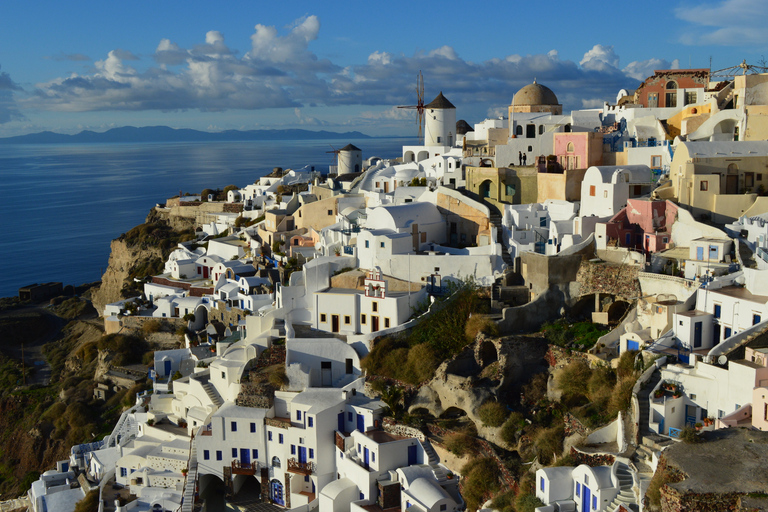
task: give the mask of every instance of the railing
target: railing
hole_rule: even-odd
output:
[[[259,463],[256,461],[248,463],[244,463],[238,460],[233,460],[231,464],[232,474],[252,476],[255,475],[259,467]]]
[[[312,462],[300,462],[293,458],[288,459],[288,464],[287,468],[289,472],[306,475],[311,475],[315,470],[315,464]]]
[[[681,429],[674,428],[670,427],[669,430],[669,436],[673,438],[680,439]]]

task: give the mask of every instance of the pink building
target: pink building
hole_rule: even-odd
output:
[[[565,132],[554,134],[554,153],[563,169],[567,170],[574,169],[586,169],[592,166],[598,166],[602,165],[603,144],[603,134],[592,132]]]
[[[653,201],[641,199],[627,199],[627,206],[606,223],[606,235],[609,240],[615,240],[618,246],[629,248],[648,254],[662,251],[669,247],[672,225],[676,219],[678,207],[670,201]]]

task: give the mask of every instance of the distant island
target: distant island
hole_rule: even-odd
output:
[[[371,138],[370,136],[356,131],[342,133],[327,131],[314,131],[299,129],[269,130],[228,130],[220,132],[207,132],[191,129],[176,129],[164,126],[144,127],[135,127],[128,126],[111,129],[102,133],[86,130],[74,135],[56,133],[48,131],[12,137],[0,138],[0,144],[54,144],[77,143],[127,143],[150,142],[206,142],[229,141],[290,140],[336,139],[356,139]]]

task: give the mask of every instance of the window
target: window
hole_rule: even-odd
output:
[[[589,485],[589,475],[585,475],[584,478],[584,483],[585,485]]]
[[[301,421],[301,412],[302,411],[298,410],[296,412],[296,417],[297,421]]]
[[[279,444],[283,444],[284,440],[284,437],[282,433],[281,432],[278,436],[278,440]]]
[[[540,225],[540,227],[546,227],[547,221],[546,217],[542,217],[539,219]]]
[[[565,151],[570,153],[574,152],[574,146],[573,142],[568,142],[566,149],[567,150]]]
[[[595,196],[596,192],[596,187],[593,185],[591,185],[590,188],[589,195],[593,197]]]
[[[352,412],[348,412],[348,421],[353,421],[353,414]]]
[[[380,247],[383,248],[385,247],[385,243],[384,242],[380,242]]]
[[[374,462],[375,462],[376,458],[375,452],[371,452],[371,461]]]
[[[331,210],[327,210],[327,215],[333,215],[333,211]]]
[[[250,431],[251,433],[255,433],[256,431],[256,423],[251,422],[250,425]]]
[[[365,242],[365,248],[369,248],[369,242],[367,239]]]
[[[312,459],[314,458],[314,450],[313,448],[309,448],[309,458]]]
[[[274,456],[272,459],[271,464],[272,462],[272,467],[276,468],[280,468],[281,466],[281,462],[279,458],[280,457]]]
[[[209,460],[210,456],[210,454],[209,450],[204,450],[203,452],[203,456],[204,460]]]
[[[608,192],[609,191],[605,190],[603,192],[603,197],[606,198],[608,197]]]
[[[385,328],[389,328],[390,326],[390,320],[389,318],[385,318],[384,321],[384,326]]]
[[[258,459],[258,450],[256,449],[252,449],[252,458],[255,459],[253,460]]]
[[[701,181],[700,184],[700,191],[707,191],[708,189],[708,181]]]
[[[709,248],[709,258],[712,259],[717,260],[718,258],[718,247],[714,245],[710,245]]]
[[[366,325],[367,321],[366,314],[361,314],[361,324]]]
[[[692,400],[696,400],[696,394],[692,393],[690,395],[690,399]]]
[[[592,497],[592,508],[593,510],[597,510],[597,497],[598,496],[594,495]]]
[[[539,127],[538,131],[540,135],[544,133],[544,125],[539,125]]]
[[[440,507],[440,511],[443,512],[447,510],[447,505],[445,504],[441,504]]]
[[[237,458],[238,452],[237,448],[233,448],[231,449],[232,453],[232,457],[234,458]]]
[[[579,497],[581,493],[581,485],[578,481],[576,484],[576,496]]]
[[[651,168],[655,168],[656,169],[661,168],[662,162],[662,157],[659,155],[655,155],[651,157]]]
[[[697,93],[696,91],[693,91],[689,92],[685,92],[685,105],[697,103]]]
[[[120,470],[120,476],[123,477],[127,477],[127,469],[123,467],[121,467]]]
[[[506,195],[509,196],[514,196],[516,191],[514,186],[509,184],[507,184],[506,187]]]
[[[755,325],[761,322],[761,315],[757,314],[753,314],[753,325]]]
[[[663,236],[662,241],[664,244],[668,243],[669,240],[668,237],[664,237]]]
[[[545,480],[542,476],[540,479],[540,489],[543,493],[545,490]]]
[[[349,315],[345,315],[344,317],[344,321],[345,325],[349,325],[351,322],[351,317]]]
[[[290,448],[291,455],[295,455],[296,453],[296,449],[295,445],[291,445],[291,450]]]
[[[715,304],[714,307],[714,318],[721,318],[721,305],[719,304]]]
[[[232,432],[236,432],[237,430],[237,423],[236,421],[232,421],[231,424],[231,430]]]
[[[361,445],[359,442],[357,445],[357,452],[360,453],[361,453]]]
[[[216,459],[217,461],[221,461],[223,457],[222,452],[221,450],[217,450],[216,453]]]
[[[268,440],[271,441],[272,441],[272,432],[270,431],[268,431]]]
[[[311,429],[313,426],[313,417],[309,416],[307,419],[308,421],[308,425]]]
[[[327,323],[327,318],[326,314],[321,314],[320,317],[320,322],[323,323]]]
[[[374,301],[373,303],[372,301],[372,311],[374,312],[378,312],[378,303]]]

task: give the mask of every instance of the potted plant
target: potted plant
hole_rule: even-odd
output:
[[[702,423],[698,422],[694,425],[696,430],[699,431],[702,429]]]
[[[654,398],[658,399],[662,397],[664,394],[664,390],[660,388],[654,392]]]

